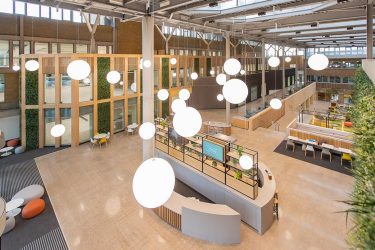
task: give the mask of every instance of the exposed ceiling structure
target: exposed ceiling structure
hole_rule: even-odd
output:
[[[28,0],[27,2],[33,2],[51,6],[116,17],[123,21],[138,20],[145,15],[154,15],[156,24],[187,28],[201,31],[217,33],[230,32],[231,36],[243,39],[258,41],[263,38],[268,42],[291,45],[299,47],[342,46],[366,46],[366,10],[367,0],[223,0],[219,1],[213,0],[100,0]]]

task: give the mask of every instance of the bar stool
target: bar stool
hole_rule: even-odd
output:
[[[315,151],[314,147],[310,145],[306,145],[305,153],[305,157],[307,155],[307,151],[313,152],[313,156],[315,159]]]

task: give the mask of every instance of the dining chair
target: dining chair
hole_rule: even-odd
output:
[[[352,159],[351,155],[347,153],[343,153],[341,157],[341,166],[343,165],[343,161],[345,160],[350,162],[350,166],[352,166]]]
[[[127,130],[128,136],[131,132],[132,136],[134,134],[134,130],[130,128],[128,128]]]
[[[107,142],[110,142],[110,132],[107,132],[107,134],[105,138],[107,139]]]
[[[105,143],[107,146],[107,140],[104,136],[104,138],[101,138],[99,141],[99,145],[101,149],[101,145]]]
[[[305,154],[306,157],[307,155],[307,151],[313,152],[313,156],[315,159],[315,150],[313,146],[311,145],[306,145]]]
[[[293,148],[293,153],[295,150],[295,144],[292,140],[288,139],[286,143],[286,145],[285,149],[287,150],[289,146]]]
[[[91,148],[93,148],[96,144],[97,146],[97,142],[99,142],[93,138],[90,138]]]
[[[332,160],[332,155],[329,149],[327,148],[322,148],[321,155],[321,160],[323,155],[328,155],[330,158],[330,163]]]

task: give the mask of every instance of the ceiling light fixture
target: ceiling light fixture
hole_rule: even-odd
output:
[[[231,79],[224,84],[223,91],[223,95],[228,102],[234,104],[238,104],[245,101],[248,95],[248,90],[247,86],[242,80],[236,79]]]
[[[173,118],[173,127],[177,133],[181,136],[186,137],[191,137],[195,135],[200,131],[202,124],[202,119],[200,114],[195,108],[189,107],[185,107],[175,114]]]
[[[157,96],[159,99],[159,100],[163,101],[167,99],[168,99],[169,95],[169,92],[165,89],[160,89],[157,94]]]
[[[31,71],[31,72],[35,71],[39,69],[39,62],[35,60],[30,60],[26,62],[25,65],[26,70]]]
[[[233,58],[230,58],[226,60],[223,67],[225,72],[230,75],[235,75],[239,73],[241,69],[241,64],[237,59]]]
[[[119,82],[121,78],[121,76],[119,72],[114,70],[115,71],[112,71],[108,72],[107,76],[106,77],[107,81],[111,84],[115,84]]]
[[[75,60],[71,62],[70,62],[67,68],[67,73],[70,78],[74,80],[82,80],[86,78],[90,75],[91,69],[89,64],[84,60]]]
[[[186,89],[181,89],[179,92],[179,98],[185,101],[189,99],[190,95],[190,92]]]
[[[154,138],[153,137],[155,133],[155,125],[153,123],[149,122],[146,122],[142,124],[139,129],[139,133],[140,137],[144,140],[148,140],[152,138]]]

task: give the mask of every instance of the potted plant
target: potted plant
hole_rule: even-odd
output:
[[[164,129],[168,126],[168,122],[166,121],[161,121],[160,124],[163,128]]]
[[[237,145],[236,150],[239,156],[240,157],[241,157],[243,152],[243,148],[241,146]]]
[[[212,166],[215,167],[217,166],[217,163],[214,159],[212,162]]]
[[[235,175],[234,178],[238,180],[242,178],[242,172],[240,171],[235,171]]]

